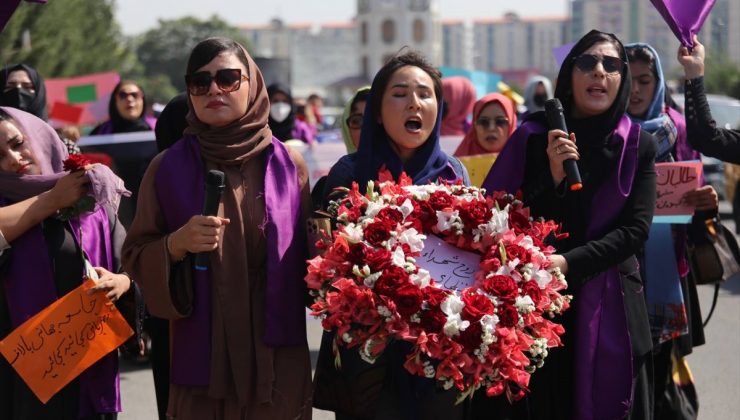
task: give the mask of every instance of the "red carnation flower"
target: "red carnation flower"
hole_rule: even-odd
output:
[[[385,269],[377,281],[374,288],[376,293],[387,296],[393,297],[401,286],[409,282],[409,278],[407,272],[402,268],[394,265],[386,269]]]
[[[388,221],[383,220],[379,220],[372,223],[365,228],[364,233],[365,240],[371,244],[375,246],[380,246],[382,242],[388,240],[391,236],[390,234],[392,227]]]
[[[446,316],[437,308],[422,312],[421,319],[421,326],[423,327],[427,334],[440,333],[442,330],[446,322]]]
[[[460,332],[460,334],[456,341],[463,345],[468,352],[472,352],[480,346],[482,342],[482,327],[480,322],[471,322],[471,323],[465,331]]]
[[[427,286],[424,290],[427,300],[430,306],[434,308],[438,308],[444,300],[448,297],[450,293],[445,289],[440,288],[431,286]]]
[[[512,244],[506,244],[505,247],[508,261],[517,258],[520,260],[520,264],[526,264],[531,262],[531,256],[528,251],[524,248],[518,245]]]
[[[513,327],[517,324],[519,319],[517,310],[513,305],[505,304],[498,308],[498,312],[499,322],[502,326],[507,327]]]
[[[399,210],[388,207],[384,207],[386,208],[381,209],[376,216],[376,220],[383,220],[387,221],[392,222],[393,226],[398,223],[400,223],[403,219],[403,214]]]
[[[66,171],[76,172],[77,171],[84,170],[84,167],[92,163],[88,158],[80,154],[73,154],[68,157],[63,163],[63,169]]]
[[[444,191],[434,191],[430,196],[428,201],[432,208],[436,210],[441,210],[445,208],[451,207],[454,201],[451,195]]]
[[[424,296],[420,288],[410,283],[408,283],[403,285],[398,289],[393,297],[393,300],[396,304],[398,313],[406,317],[410,316],[418,312],[421,308]]]
[[[485,315],[489,315],[493,314],[494,310],[493,304],[489,298],[471,291],[470,293],[464,293],[462,299],[465,305],[463,308],[462,313],[463,318],[472,322],[477,322]]]
[[[487,278],[483,281],[482,288],[489,293],[502,299],[509,300],[515,299],[518,293],[518,288],[516,282],[510,276],[500,275],[494,275],[493,277]]]
[[[492,212],[485,202],[476,200],[470,202],[462,201],[459,210],[460,216],[464,223],[471,228],[487,222],[492,216]]]
[[[371,271],[376,272],[384,269],[391,265],[391,252],[384,248],[373,249],[365,247],[364,262],[370,267]]]
[[[541,300],[542,298],[542,291],[536,281],[532,280],[529,280],[522,285],[522,293],[531,297],[536,306]]]

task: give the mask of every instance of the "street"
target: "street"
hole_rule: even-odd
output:
[[[736,277],[723,284],[720,291],[716,310],[705,331],[707,343],[703,346],[694,349],[694,353],[687,358],[693,374],[700,404],[698,420],[709,420],[738,418],[740,411],[740,324],[740,278]],[[122,360],[121,387],[123,410],[119,418],[123,420],[141,420],[156,419],[156,407],[151,370],[147,365],[134,365]],[[319,323],[307,314],[308,332],[308,340],[314,363],[319,346],[322,329]],[[700,303],[705,318],[711,305],[714,290],[714,286],[699,286]],[[314,410],[314,420],[328,420],[334,418],[333,413],[318,410]],[[734,224],[726,217],[722,220],[726,226],[734,231]],[[724,213],[729,212],[729,206],[723,202],[720,209]]]

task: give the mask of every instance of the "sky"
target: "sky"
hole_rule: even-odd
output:
[[[193,16],[206,19],[215,14],[233,24],[265,24],[275,17],[279,17],[286,22],[311,22],[318,23],[351,20],[356,11],[356,0],[116,0],[116,17],[125,35],[135,35],[157,26],[158,19],[171,19],[187,16]],[[569,0],[438,0],[442,19],[453,19],[494,18],[501,17],[505,12],[512,11],[526,17],[547,16],[566,16]]]

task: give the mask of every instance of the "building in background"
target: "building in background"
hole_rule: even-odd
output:
[[[463,20],[442,20],[442,66],[465,69],[470,70],[474,69],[474,58],[477,53],[473,40],[473,33],[471,23]]]

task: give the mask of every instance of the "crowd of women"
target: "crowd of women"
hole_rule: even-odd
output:
[[[139,329],[141,315],[134,301],[140,291],[152,318],[153,360],[160,419],[309,419],[314,406],[335,411],[337,419],[663,419],[696,418],[697,399],[673,383],[672,373],[694,346],[704,343],[696,289],[685,257],[686,231],[681,225],[651,225],[656,194],[655,162],[695,160],[699,151],[740,160],[739,132],[714,127],[702,88],[704,50],[697,40],[691,53],[684,49],[677,54],[686,71],[687,119],[675,110],[665,93],[665,78],[658,55],[648,44],[624,44],[612,34],[592,30],[577,42],[564,61],[553,90],[547,78],[534,79],[526,89],[527,112],[520,115],[509,97],[493,92],[475,102],[475,91],[465,79],[446,79],[416,51],[399,52],[382,67],[369,86],[359,90],[347,104],[340,124],[348,152],[311,191],[303,156],[281,142],[295,137],[312,144],[314,133],[296,117],[290,88],[279,85],[266,86],[259,68],[242,46],[226,38],[205,39],[192,50],[185,70],[187,91],[169,103],[155,125],[160,152],[149,164],[138,186],[126,186],[106,165],[94,164],[67,174],[62,163],[70,153],[79,153],[70,138],[63,142],[46,122],[44,82],[32,68],[20,64],[1,71],[0,145],[0,223],[1,239],[0,336],[5,336],[32,315],[80,284],[87,260],[99,275],[95,290],[108,295]],[[337,187],[364,186],[384,167],[397,177],[404,171],[417,185],[444,179],[470,184],[466,168],[457,157],[497,152],[498,156],[482,185],[489,191],[519,192],[534,216],[557,220],[570,235],[557,243],[551,263],[567,275],[574,308],[561,319],[566,329],[563,348],[553,349],[545,367],[532,376],[528,397],[516,403],[480,394],[457,405],[455,392],[437,388],[432,380],[412,376],[402,367],[407,348],[393,343],[373,366],[348,351],[339,370],[334,366],[330,332],[324,333],[314,380],[306,337],[306,292],[303,280],[309,251],[304,224],[314,209],[325,209]],[[0,361],[0,419],[113,419],[121,409],[117,357],[111,353],[83,373],[43,405],[4,359]],[[134,81],[121,81],[110,98],[110,120],[94,129],[96,133],[121,133],[155,128],[144,115],[145,94]],[[215,169],[224,172],[226,186],[216,216],[201,216],[205,172]],[[700,218],[717,210],[717,193],[707,185],[684,196]],[[94,211],[66,223],[55,215],[88,193],[99,203]],[[542,106],[552,96],[561,100],[569,132],[549,128]],[[127,234],[116,216],[121,197],[131,195],[126,187],[138,191],[136,214]],[[570,191],[562,163],[567,159],[577,160],[585,184],[581,191]],[[464,136],[453,157],[440,148],[440,135]],[[194,270],[195,254],[208,252],[209,270]],[[127,346],[135,353],[140,343],[136,336]]]

